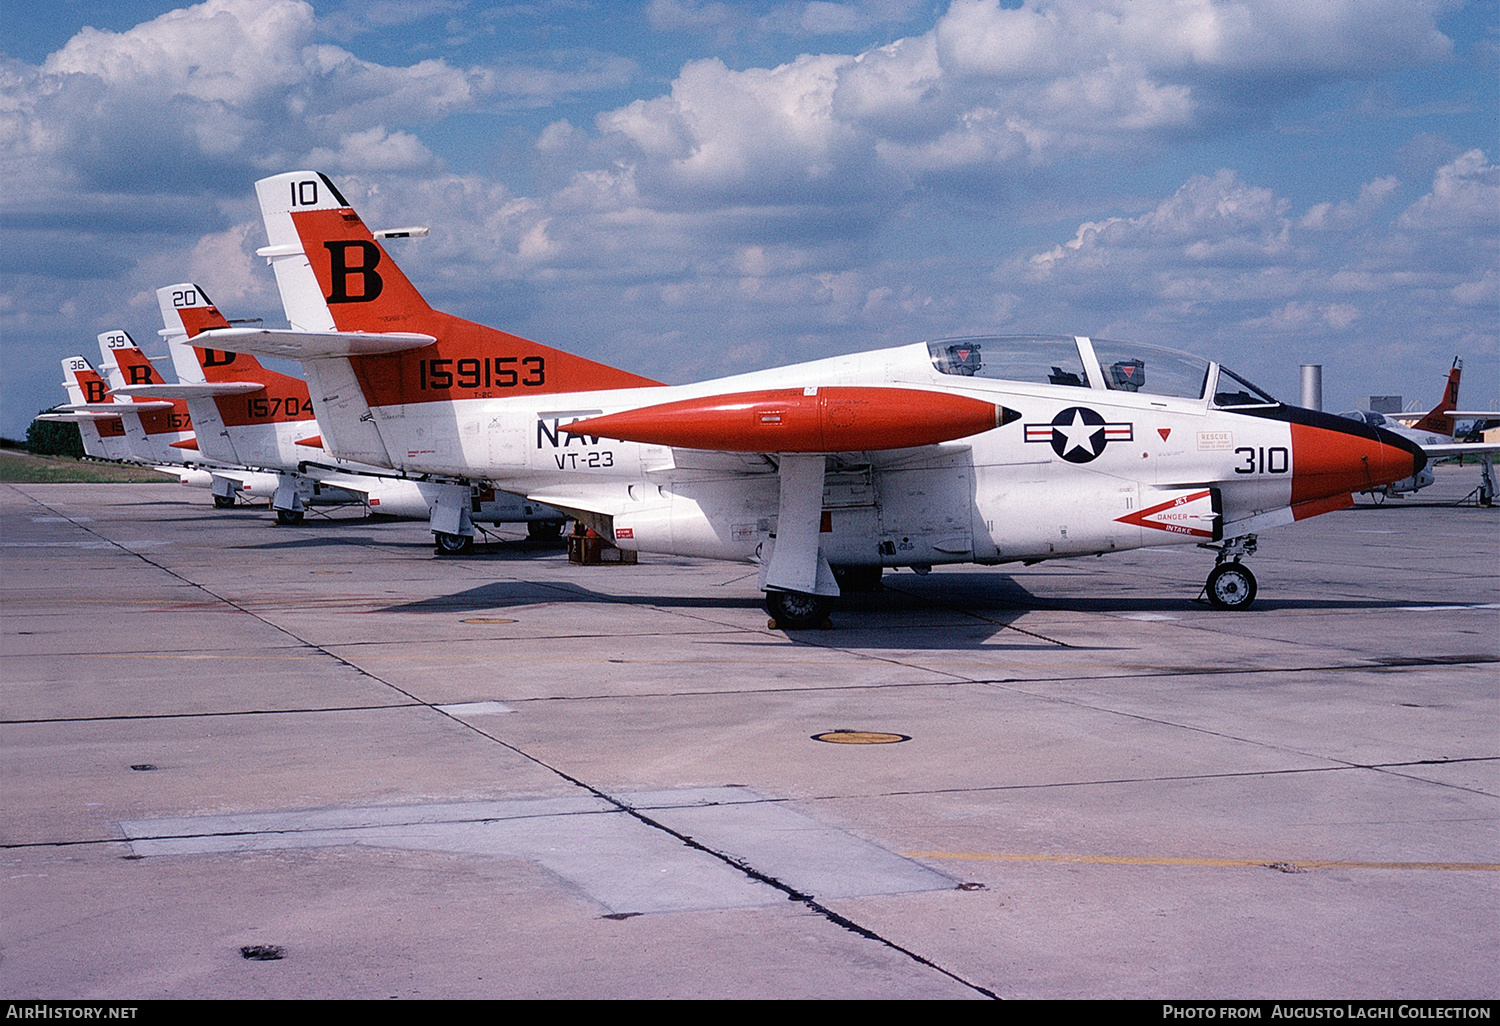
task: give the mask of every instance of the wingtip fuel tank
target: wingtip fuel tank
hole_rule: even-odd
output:
[[[936,444],[978,434],[1018,419],[1021,414],[990,402],[962,395],[906,387],[837,387],[772,389],[682,400],[596,417],[561,427],[570,433],[682,448],[742,452],[817,453],[884,450]]]

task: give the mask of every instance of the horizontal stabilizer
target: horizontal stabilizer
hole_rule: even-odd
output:
[[[434,336],[415,333],[315,332],[249,328],[225,328],[203,331],[191,339],[195,347],[247,353],[258,356],[304,361],[330,358],[387,354],[422,348],[436,341]]]
[[[65,406],[59,409],[65,412],[96,414],[107,416],[118,416],[122,414],[134,414],[173,409],[173,403],[162,400],[152,401],[121,403],[88,403]]]
[[[265,387],[261,382],[208,382],[165,384],[147,384],[126,386],[112,390],[112,394],[130,396],[146,396],[167,399],[193,399],[246,394],[260,390]]]
[[[92,421],[100,421],[118,418],[118,413],[94,413],[73,411],[75,412],[52,412],[39,415],[34,420],[49,422],[76,423]]]

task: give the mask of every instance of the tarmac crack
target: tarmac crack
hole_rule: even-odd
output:
[[[973,794],[994,792],[1181,782],[1196,782],[1229,779],[1340,773],[1363,770],[1379,772],[1409,766],[1500,762],[1500,755],[1434,760],[1414,760],[1409,762],[1335,765],[1331,766],[1192,774],[1169,774],[1149,776],[1103,778],[1069,781],[1054,781],[943,788],[892,790],[877,792],[812,795],[797,800],[810,802],[860,800],[893,797],[911,797],[940,794]],[[1425,783],[1436,783],[1419,777],[1412,777]],[[1495,797],[1487,792],[1473,791],[1488,797]]]
[[[742,860],[725,852],[719,851],[653,818],[619,798],[472,724],[462,723],[465,727],[541,767],[606,802],[652,829],[665,833],[691,849],[704,853],[750,877],[787,895],[788,899],[797,902],[831,923],[860,937],[888,948],[919,964],[931,969],[988,998],[999,1000],[998,995],[865,926],[823,904],[812,895],[804,893]],[[445,715],[450,715],[443,710],[432,707]]]

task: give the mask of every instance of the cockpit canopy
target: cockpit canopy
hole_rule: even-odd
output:
[[[981,336],[935,340],[927,343],[934,366],[941,373],[1030,383],[1113,390],[1187,399],[1204,399],[1214,366],[1208,359],[1154,345],[1062,336]],[[1215,406],[1276,405],[1277,400],[1226,368],[1219,367],[1213,394]]]
[[[1405,427],[1400,421],[1389,418],[1379,412],[1368,410],[1353,410],[1340,413],[1340,417],[1364,423],[1369,426],[1388,429]]]
[[[994,336],[945,339],[929,342],[928,347],[935,366],[942,373],[1012,381],[1082,387],[1091,387],[1075,338],[1058,336]]]

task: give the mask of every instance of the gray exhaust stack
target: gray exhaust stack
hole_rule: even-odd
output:
[[[1322,397],[1322,365],[1301,365],[1301,392],[1300,405],[1305,408],[1321,412],[1323,408]]]

